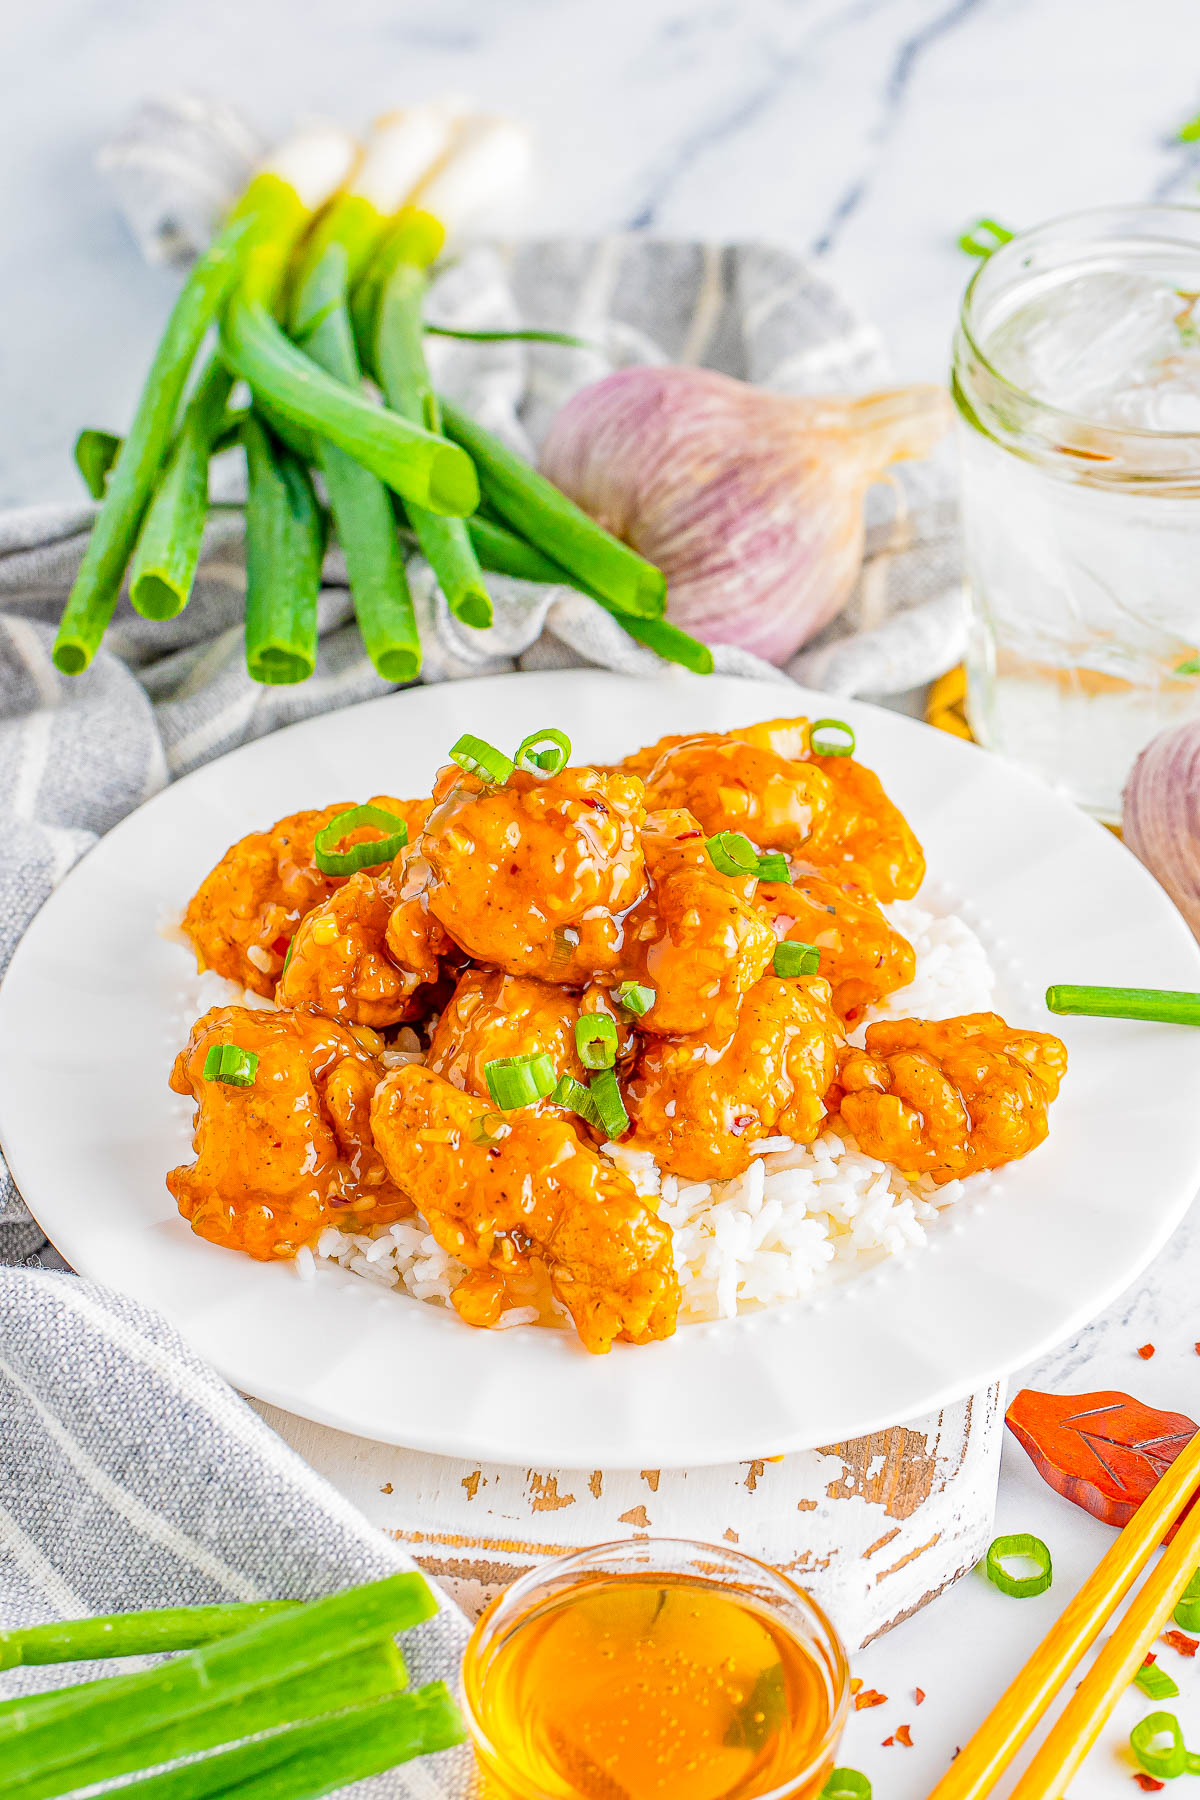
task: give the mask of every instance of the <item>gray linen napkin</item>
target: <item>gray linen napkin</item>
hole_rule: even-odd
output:
[[[281,1441],[159,1316],[110,1291],[67,1275],[0,1268],[0,1625],[7,1627],[113,1611],[217,1601],[315,1597],[416,1566]],[[353,1788],[356,1795],[419,1800],[460,1800],[474,1791],[473,1758],[459,1748]],[[412,1685],[443,1678],[453,1687],[469,1628],[460,1611],[442,1595],[439,1614],[402,1639]],[[144,1660],[11,1670],[0,1674],[0,1698],[149,1665]]]

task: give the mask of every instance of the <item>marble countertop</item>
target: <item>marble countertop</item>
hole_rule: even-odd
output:
[[[0,341],[0,505],[72,497],[78,490],[69,447],[80,424],[122,424],[174,282],[143,265],[92,162],[95,149],[148,93],[184,88],[229,98],[268,133],[313,112],[356,123],[404,99],[450,88],[527,118],[540,134],[540,179],[524,218],[530,230],[649,228],[717,238],[760,236],[822,256],[836,279],[886,331],[899,375],[940,376],[967,267],[953,240],[979,212],[1016,223],[1111,200],[1193,197],[1200,174],[1200,147],[1174,143],[1173,128],[1200,109],[1200,21],[1189,0],[893,0],[567,0],[442,0],[436,8],[410,0],[156,0],[46,0],[6,18],[0,245],[7,326]],[[890,1704],[854,1717],[841,1759],[869,1771],[881,1800],[913,1800],[925,1793],[1110,1539],[1110,1532],[1050,1494],[1015,1445],[1005,1453],[998,1528],[1036,1531],[1052,1545],[1058,1575],[1052,1595],[1020,1605],[973,1576],[861,1657],[858,1671]],[[1020,1379],[1066,1390],[1131,1387],[1145,1400],[1197,1412],[1199,1312],[1193,1300],[1200,1227],[1194,1220],[1116,1307]],[[1118,1743],[1140,1710],[1132,1698],[1075,1789],[1095,1800],[1132,1791]],[[1195,1718],[1200,1679],[1167,1653],[1184,1690],[1180,1713]],[[911,1723],[914,1748],[880,1746],[901,1722]]]

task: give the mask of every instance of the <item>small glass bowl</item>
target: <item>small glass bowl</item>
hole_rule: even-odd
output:
[[[736,1800],[815,1800],[830,1773],[849,1707],[850,1673],[845,1649],[826,1614],[806,1593],[780,1572],[736,1550],[690,1540],[637,1538],[599,1545],[540,1565],[497,1596],[478,1620],[465,1652],[462,1673],[464,1709],[489,1800],[563,1800],[515,1767],[488,1731],[488,1681],[498,1656],[535,1611],[541,1614],[582,1582],[612,1577],[673,1576],[716,1589],[731,1588],[802,1647],[825,1688],[828,1724],[820,1739],[808,1746],[802,1765],[768,1789],[738,1786]],[[641,1794],[631,1794],[628,1800],[645,1800]]]

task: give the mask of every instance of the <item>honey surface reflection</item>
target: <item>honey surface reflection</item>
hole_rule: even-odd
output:
[[[828,1737],[838,1697],[828,1664],[749,1595],[738,1589],[663,1571],[587,1576],[530,1606],[493,1642],[477,1677],[476,1716],[489,1750],[481,1752],[493,1795],[575,1797],[590,1800],[743,1800],[769,1794],[815,1795],[831,1763],[832,1745],[816,1770],[811,1765]]]

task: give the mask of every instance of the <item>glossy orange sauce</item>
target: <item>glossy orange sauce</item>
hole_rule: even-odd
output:
[[[479,1748],[491,1800],[541,1800],[745,1800],[766,1795],[816,1796],[832,1767],[834,1744],[825,1747],[835,1701],[827,1672],[812,1651],[736,1586],[709,1584],[681,1574],[592,1575],[534,1605],[487,1649],[485,1667],[466,1670],[476,1719],[492,1749]]]

